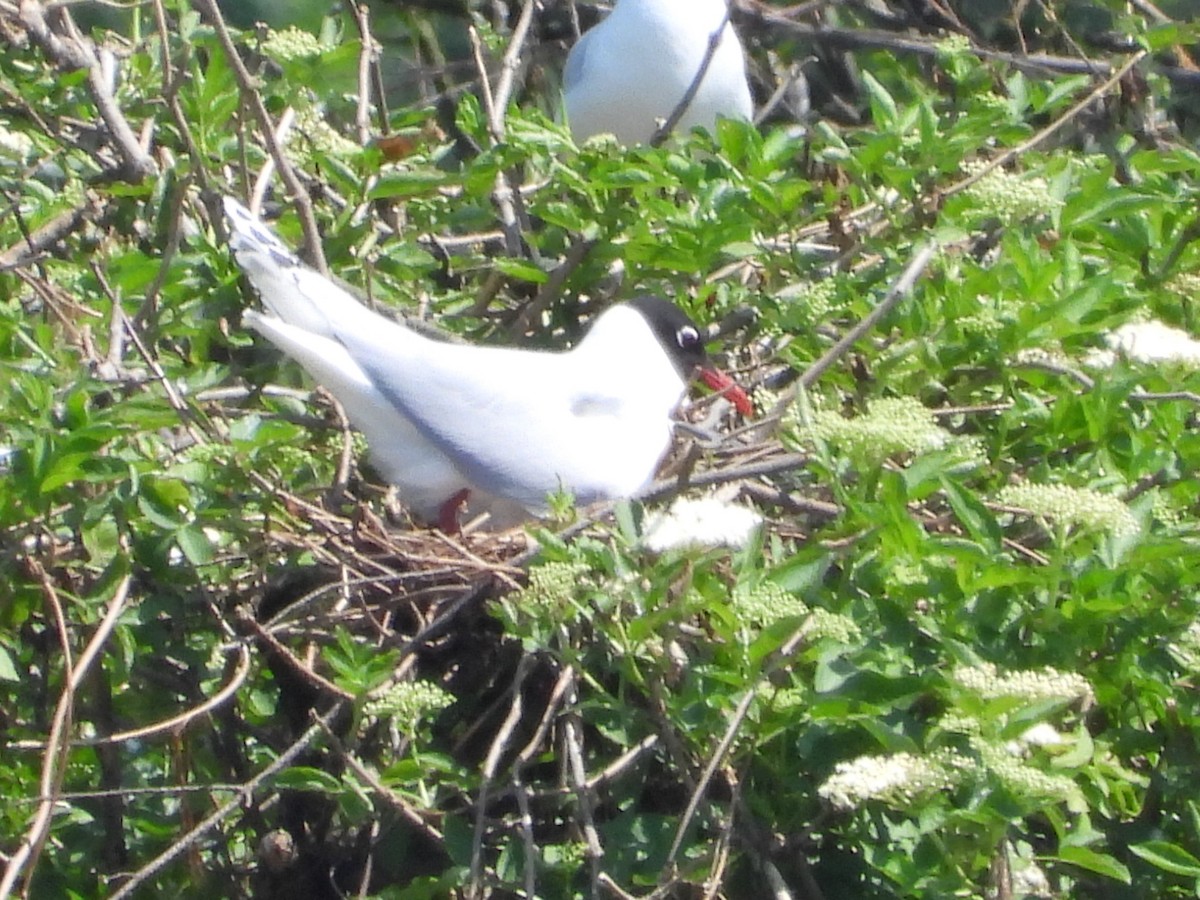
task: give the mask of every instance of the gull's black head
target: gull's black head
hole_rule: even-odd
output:
[[[690,380],[699,368],[706,368],[709,364],[702,333],[696,324],[675,304],[663,298],[649,295],[644,295],[629,301],[628,305],[638,311],[646,321],[671,360],[676,370],[684,380]]]

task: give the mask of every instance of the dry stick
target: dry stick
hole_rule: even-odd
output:
[[[837,50],[880,50],[934,57],[940,52],[936,41],[905,37],[877,29],[843,28],[799,23],[760,6],[753,13],[763,33],[770,36],[773,45],[797,38],[814,43],[820,43]],[[1044,54],[1024,54],[990,50],[985,48],[973,46],[967,49],[978,57],[1008,64],[1020,69],[1072,74],[1104,74],[1111,69],[1108,63]]]
[[[514,336],[524,335],[532,325],[534,320],[556,300],[561,297],[563,288],[568,278],[584,261],[598,243],[597,239],[579,239],[569,248],[565,257],[550,273],[546,281],[532,301],[524,306],[510,330]]]
[[[247,202],[250,211],[257,217],[261,217],[261,208],[273,174],[276,168],[274,157],[269,157],[264,163],[255,178]],[[276,145],[282,150],[286,145],[294,123],[296,114],[294,107],[288,106],[280,116],[278,123],[273,134],[273,139]]]
[[[122,160],[121,177],[126,181],[139,182],[158,173],[153,159],[142,146],[116,101],[100,60],[95,51],[95,45],[90,39],[76,33],[64,37],[54,32],[47,21],[44,7],[35,0],[19,0],[18,17],[30,38],[50,60],[61,68],[85,70],[92,97]],[[67,30],[74,31],[74,27],[65,9],[57,9]]]
[[[723,887],[731,853],[732,834],[737,805],[731,802],[729,810],[722,823],[718,834],[715,840],[715,848],[710,873],[705,886],[703,900],[716,900]]]
[[[1076,117],[1097,99],[1108,91],[1127,74],[1130,69],[1146,56],[1145,51],[1141,51],[1128,59],[1117,72],[1043,129],[1017,147],[1002,154],[968,177],[940,192],[938,196],[945,197],[965,189],[999,166],[1004,165],[1017,156],[1034,148]],[[797,230],[789,239],[794,243],[823,234],[829,229],[826,223],[815,223]],[[870,201],[845,214],[845,220],[859,219],[878,211],[881,205],[875,201]],[[905,204],[895,210],[897,216],[911,211],[911,204]]]
[[[253,798],[256,790],[279,772],[286,768],[301,754],[307,750],[316,737],[322,733],[321,724],[314,724],[307,729],[287,750],[261,772],[240,787],[238,796],[220,807],[200,822],[177,841],[131,876],[108,900],[125,900],[133,895],[136,889],[202,838],[225,819],[241,811]],[[318,722],[327,725],[343,712],[345,704],[340,702],[319,718]]]
[[[175,187],[172,193],[168,222],[167,242],[160,259],[158,270],[139,307],[133,318],[133,322],[137,324],[142,323],[157,310],[159,296],[169,274],[171,264],[179,249],[182,237],[182,222],[184,206],[187,199],[188,187],[190,179],[184,178]],[[110,354],[110,362],[115,365],[119,364],[120,359],[112,359]]]
[[[493,191],[493,200],[496,205],[505,239],[505,253],[511,257],[520,257],[523,241],[513,199],[514,192],[504,172],[499,170],[496,175]],[[503,119],[497,114],[483,54],[483,49],[477,31],[471,26],[468,35],[474,60],[479,73],[482,98],[493,139],[498,142],[503,139]]]
[[[729,0],[726,0],[725,12],[717,28],[709,37],[704,56],[696,73],[681,99],[664,122],[656,129],[651,138],[650,146],[659,147],[673,131],[692,104],[707,73],[723,37],[730,18]]]
[[[72,727],[69,719],[73,710],[71,706],[66,707],[67,721],[60,726],[59,715],[63,708],[60,704],[53,721],[52,731],[48,738],[39,793],[40,801],[31,831],[30,846],[30,875],[25,881],[21,895],[27,895],[32,881],[32,873],[49,833],[49,814],[44,816],[45,822],[43,827],[42,820],[48,804],[52,808],[61,789],[70,746],[68,741],[59,742],[60,732],[64,733]],[[55,588],[44,568],[31,559],[27,567],[40,582],[44,601],[49,607],[63,655],[64,671],[67,681],[62,697],[66,697],[70,688],[71,673],[73,668],[69,629]]]
[[[54,809],[65,772],[65,765],[71,742],[68,733],[73,715],[75,694],[97,658],[125,607],[132,576],[126,575],[116,587],[106,612],[77,662],[72,666],[67,653],[67,677],[55,711],[48,740],[40,784],[40,801],[34,819],[17,849],[9,858],[0,885],[0,900],[10,897],[21,873],[27,870],[24,893],[28,893],[34,868],[48,835]],[[42,582],[43,594],[52,607],[59,607],[55,615],[65,640],[65,625],[55,591],[47,573],[36,560],[28,559],[29,570]]]
[[[785,76],[779,83],[771,95],[755,115],[753,121],[756,126],[760,126],[763,122],[783,101],[791,89],[803,76],[803,69],[808,62],[817,60],[815,56],[810,56],[799,63],[791,64]]]
[[[219,791],[231,792],[240,790],[241,785],[215,782],[207,784],[178,784],[155,787],[122,787],[109,790],[81,791],[63,791],[58,794],[58,800],[81,801],[122,797],[170,797],[180,794],[192,794]],[[40,797],[31,798],[13,798],[14,803],[29,803],[39,801]],[[75,742],[79,745],[83,742]]]
[[[204,158],[194,139],[191,127],[179,101],[179,92],[187,81],[187,73],[181,69],[177,74],[173,72],[168,51],[172,41],[162,0],[153,0],[154,17],[161,47],[161,63],[163,70],[163,95],[177,130],[184,144],[188,159],[197,160]],[[203,190],[211,190],[211,181],[206,166],[196,166],[189,171],[189,177],[195,177]],[[190,44],[184,44],[183,49],[185,56],[191,49]]]
[[[347,0],[347,4],[352,12],[360,38],[361,47],[358,66],[358,94],[355,120],[360,144],[365,147],[371,140],[370,124],[371,84],[372,67],[377,57],[379,48],[370,31],[370,11],[366,4],[353,0]]]
[[[1146,57],[1148,51],[1142,50],[1130,57],[1113,74],[1044,129],[1016,147],[1002,153],[966,178],[958,182],[941,192],[941,196],[946,197],[961,191],[977,182],[991,172],[1039,145],[1110,90],[1139,62]]]
[[[799,626],[774,655],[772,662],[764,668],[757,680],[747,689],[736,709],[722,738],[713,752],[700,777],[678,826],[674,840],[663,868],[663,878],[667,877],[672,869],[686,833],[712,778],[732,744],[741,725],[758,694],[757,686],[774,671],[776,665],[789,659],[811,628],[810,618]]]
[[[798,387],[806,389],[811,386],[861,338],[866,334],[902,300],[910,293],[915,283],[933,258],[937,248],[936,243],[929,243],[918,252],[879,304],[804,372],[798,380]],[[794,396],[796,390],[792,389],[789,393]]]
[[[297,208],[305,238],[305,250],[309,261],[322,275],[328,275],[329,271],[324,255],[310,197],[275,137],[275,127],[250,74],[243,63],[215,0],[193,0],[194,4],[207,16],[217,35],[243,95],[248,98],[268,150]]]
[[[525,886],[525,896],[531,898],[536,897],[538,863],[539,859],[534,832],[534,824],[529,799],[529,792],[522,779],[518,769],[514,768],[512,775],[513,790],[517,801],[519,816],[518,828],[521,835],[525,858],[524,864]]]
[[[228,681],[217,694],[202,703],[168,719],[134,729],[110,734],[102,737],[77,739],[73,742],[76,746],[93,747],[117,744],[132,740],[144,741],[161,737],[171,737],[185,730],[189,723],[212,712],[234,697],[251,670],[251,656],[247,647],[243,645],[238,647],[240,657],[237,668]],[[18,750],[45,749],[49,742],[20,741],[5,745]]]
[[[0,253],[0,270],[14,268],[31,261],[41,253],[51,248],[72,233],[82,222],[95,220],[101,212],[101,204],[96,196],[89,191],[80,204],[56,216],[33,231],[24,234],[20,241]],[[23,224],[23,217],[17,220]]]
[[[792,900],[792,895],[778,869],[770,859],[762,858],[757,861],[770,887],[772,900]]]
[[[573,666],[568,665],[561,672],[553,688],[538,726],[533,736],[519,753],[514,764],[514,769],[519,769],[528,764],[538,754],[569,689],[571,690],[577,674]]]
[[[484,86],[490,133],[496,143],[503,142],[506,130],[505,117],[515,84],[515,76],[531,27],[536,0],[526,0],[501,63],[500,77],[494,93],[490,91],[477,36],[472,31],[472,42],[481,79]],[[505,226],[507,251],[513,257],[522,256],[525,245],[522,234],[529,225],[520,190],[512,185],[519,182],[510,173],[498,172],[494,195]],[[534,263],[541,263],[535,248],[529,247]]]
[[[444,844],[444,835],[415,808],[402,797],[384,784],[374,772],[349,752],[342,741],[326,722],[318,720],[317,724],[322,730],[331,747],[355,774],[361,779],[397,813],[434,843]]]
[[[242,627],[254,634],[255,638],[265,643],[290,670],[310,687],[345,701],[354,700],[354,695],[320,675],[302,661],[287,647],[272,634],[265,629],[250,615],[240,616]]]
[[[507,715],[489,748],[481,774],[481,783],[477,805],[477,812],[473,835],[470,866],[470,879],[467,890],[467,897],[471,900],[479,900],[482,896],[482,884],[483,840],[489,791],[504,752],[508,747],[521,718],[523,707],[521,691],[531,663],[531,657],[523,655],[514,676],[512,690],[513,698]]]
[[[605,888],[620,900],[640,900],[636,896],[631,894],[626,891],[606,872],[601,872],[597,880],[599,885]]]
[[[494,123],[500,130],[498,135],[493,129],[493,135],[498,140],[502,138],[504,127],[504,116],[511,98],[515,83],[515,76],[521,55],[529,33],[536,4],[535,0],[526,0],[501,64],[501,75],[495,93],[495,110],[500,118]]]
[[[1065,364],[1048,359],[1025,361],[1013,364],[1014,368],[1032,369],[1066,377],[1071,379],[1080,385],[1082,389],[1089,392],[1095,389],[1095,380],[1085,373]],[[1150,402],[1182,400],[1200,406],[1200,394],[1188,391],[1154,392],[1135,390],[1127,394],[1127,400]]]
[[[583,742],[580,715],[576,709],[564,716],[563,741],[567,749],[567,763],[571,785],[576,795],[582,827],[587,847],[592,886],[591,895],[596,896],[599,882],[600,865],[604,852],[595,823],[594,799],[587,788],[587,776],[583,750]],[[572,706],[576,706],[577,697],[573,689],[567,703]]]
[[[191,410],[179,394],[177,389],[154,356],[150,353],[137,328],[121,310],[120,315],[125,326],[126,331],[143,360],[162,386],[172,407],[179,413],[183,424],[190,437],[198,444],[207,444],[209,440],[208,436],[198,428]]]

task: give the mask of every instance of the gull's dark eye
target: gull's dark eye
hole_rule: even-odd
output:
[[[691,325],[684,325],[677,330],[676,337],[678,346],[683,349],[691,349],[701,344],[701,338],[697,329]]]

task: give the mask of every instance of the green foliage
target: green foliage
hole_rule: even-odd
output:
[[[278,896],[291,886],[393,898],[631,894],[765,896],[864,898],[1016,896],[1174,898],[1200,890],[1200,702],[1196,364],[1115,340],[1120,326],[1159,321],[1196,335],[1200,168],[1178,72],[1153,56],[1084,110],[1066,114],[1101,81],[1014,64],[1010,52],[1067,54],[1104,32],[1163,53],[1195,37],[1194,26],[1145,22],[1122,3],[1014,4],[1009,18],[963,9],[977,42],[926,35],[920,53],[859,52],[858,127],[819,115],[804,128],[730,123],[653,148],[574,142],[545,112],[556,107],[544,72],[508,106],[503,135],[493,135],[477,92],[459,95],[433,127],[434,92],[471,67],[440,55],[468,45],[463,22],[380,9],[375,26],[415,59],[435,59],[422,100],[391,111],[388,130],[412,141],[404,157],[358,142],[359,36],[351,16],[330,16],[310,37],[234,32],[254,84],[244,88],[212,22],[183,3],[168,4],[164,33],[145,10],[131,16],[115,98],[123,116],[149,136],[156,176],[125,178],[85,71],[60,66],[36,41],[10,41],[0,59],[0,169],[8,210],[0,214],[0,691],[5,858],[17,859],[35,826],[47,771],[54,802],[30,881],[30,897],[107,896],[132,876],[137,896]],[[284,152],[311,196],[330,269],[388,311],[426,314],[475,340],[563,346],[610,293],[668,292],[705,323],[752,305],[759,321],[727,344],[727,360],[752,384],[806,369],[874,309],[921,247],[938,249],[916,286],[803,391],[760,391],[759,408],[781,412],[779,432],[742,434],[700,465],[723,471],[767,520],[744,545],[722,549],[646,547],[649,512],[635,502],[597,519],[557,497],[556,520],[531,527],[536,556],[514,537],[452,539],[381,520],[386,498],[365,469],[338,483],[341,455],[364,455],[298,370],[240,329],[245,296],[214,217],[219,193],[246,195],[272,160],[254,113],[257,98],[273,122],[295,116]],[[303,247],[304,231],[275,170],[271,208],[284,241]],[[520,189],[517,241],[502,232],[499,185]],[[260,847],[278,829],[301,844],[276,872]],[[499,57],[510,35],[474,6],[484,48]],[[763,476],[738,467],[792,459]],[[194,845],[181,839],[217,809]],[[814,67],[814,97],[833,88]]]

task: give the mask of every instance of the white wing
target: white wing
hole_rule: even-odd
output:
[[[670,442],[670,414],[686,388],[639,312],[623,306],[608,310],[574,352],[552,353],[447,343],[427,338],[366,308],[343,289],[302,264],[266,227],[235,201],[226,200],[235,256],[261,295],[269,315],[247,312],[246,322],[302,364],[315,379],[337,396],[353,422],[367,437],[376,466],[424,516],[436,513],[437,506],[465,487],[489,497],[514,501],[535,513],[545,510],[547,494],[566,486],[583,502],[630,495],[648,481]]]

